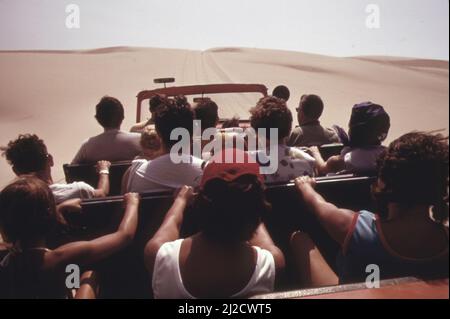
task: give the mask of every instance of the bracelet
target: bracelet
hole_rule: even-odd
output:
[[[99,171],[99,175],[106,174],[104,175],[109,175],[109,170],[108,169],[104,169]]]

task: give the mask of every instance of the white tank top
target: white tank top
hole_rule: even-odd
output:
[[[184,286],[180,271],[179,260],[180,249],[183,241],[182,239],[176,241],[163,244],[158,251],[155,262],[153,273],[152,283],[153,295],[155,299],[197,299],[189,293]],[[248,297],[253,295],[273,292],[275,280],[275,262],[272,254],[268,251],[258,247],[254,247],[257,253],[257,260],[254,272],[246,287],[230,298],[239,298]]]

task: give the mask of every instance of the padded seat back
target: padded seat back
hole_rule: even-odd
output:
[[[99,177],[96,171],[95,165],[89,164],[64,164],[63,167],[66,180],[67,183],[78,182],[85,182],[95,188],[97,187]],[[121,194],[121,188],[122,180],[123,176],[128,169],[131,165],[131,161],[127,161],[123,162],[116,162],[111,164],[109,177],[110,179],[110,196],[113,196]]]
[[[344,147],[344,145],[339,143],[334,143],[336,144],[328,144],[322,145],[319,149],[323,159],[326,161],[331,157],[333,156],[340,155]]]

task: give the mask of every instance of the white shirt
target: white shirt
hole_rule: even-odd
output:
[[[341,157],[343,157],[345,165],[345,171],[354,173],[358,173],[375,172],[377,168],[377,159],[386,148],[383,146],[371,146],[373,147],[361,148],[355,148],[345,147],[341,153]]]
[[[183,155],[183,162],[178,164],[173,163],[169,154],[165,154],[151,161],[141,160],[137,160],[133,161],[130,171],[127,187],[127,192],[147,192],[174,189],[180,188],[185,185],[195,187],[199,185],[203,173],[202,168],[204,162],[200,159],[189,155]]]
[[[69,184],[53,184],[49,186],[55,198],[56,204],[59,204],[67,200],[72,199],[78,198],[83,199],[89,199],[94,197],[95,189],[87,183],[81,182],[76,182]]]
[[[141,134],[135,133],[130,133],[115,129],[116,130],[108,130],[101,134],[90,138],[85,141],[74,158],[71,164],[95,163],[101,160],[105,160],[113,162],[131,160],[141,153],[141,149],[140,142]]]
[[[180,251],[183,239],[163,244],[158,251],[155,262],[152,279],[152,283],[153,295],[155,299],[196,299],[186,289],[183,283],[183,279],[181,275],[179,260]],[[257,260],[253,274],[247,285],[239,292],[230,298],[243,298],[259,294],[263,294],[273,292],[275,280],[275,262],[272,254],[268,251],[257,247],[253,247],[257,253]]]
[[[314,158],[305,152],[297,148],[284,145],[278,145],[278,168],[275,174],[263,175],[266,183],[283,182],[288,182],[300,176],[308,175],[313,177],[315,173],[316,162]],[[270,159],[265,152],[259,151],[254,152],[249,152],[249,155],[256,157],[257,162],[268,163]]]

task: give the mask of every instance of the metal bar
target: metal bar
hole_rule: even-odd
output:
[[[166,88],[164,88],[140,92],[137,97],[141,100],[150,98],[155,95],[162,94],[167,96],[186,95],[209,94],[232,93],[260,93],[265,96],[267,95],[267,89],[264,85],[258,84],[210,84],[206,85],[199,85],[176,87],[177,86]]]
[[[316,179],[317,186],[335,183],[339,184],[342,183],[354,182],[371,181],[375,181],[377,177],[354,177],[346,178],[348,177],[340,178],[320,177]],[[123,202],[123,196],[113,196],[111,197],[107,197],[103,199],[90,199],[82,201],[82,205],[93,205],[102,203],[118,203]],[[163,192],[145,193],[141,193],[141,200],[160,199],[165,199],[173,197],[173,191],[161,191]],[[290,182],[285,184],[275,185],[268,185],[266,189],[289,188],[296,186],[294,182]]]
[[[319,177],[315,179],[317,185],[321,185],[333,183],[355,182],[366,181],[371,180],[375,181],[377,177],[358,177],[351,175],[344,175],[341,177],[337,176],[327,177]],[[294,181],[290,181],[290,182],[282,184],[277,184],[267,185],[267,189],[271,189],[283,187],[291,187],[295,186],[295,182]],[[351,176],[353,177],[348,177]]]
[[[95,164],[64,164],[63,167],[64,168],[68,169],[73,168],[90,167],[94,167],[97,165]],[[119,162],[113,162],[111,163],[111,167],[121,166],[126,165],[131,165],[132,163],[132,161],[121,161]]]
[[[206,85],[199,85],[176,87],[163,88],[159,89],[143,91],[139,92],[137,96],[137,107],[136,122],[139,123],[141,119],[142,101],[151,97],[158,94],[162,94],[167,96],[186,95],[208,94],[231,93],[260,93],[264,96],[268,96],[267,95],[268,90],[266,86],[259,84],[210,84]]]

